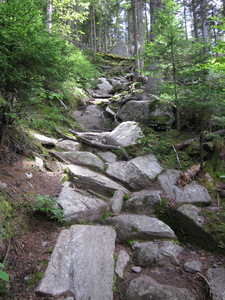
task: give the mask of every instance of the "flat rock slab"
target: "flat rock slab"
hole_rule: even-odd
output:
[[[71,163],[74,164],[85,166],[94,170],[99,171],[103,171],[104,169],[104,164],[102,160],[92,153],[84,151],[77,151],[73,152],[64,152],[60,153],[60,157],[61,156]]]
[[[125,300],[145,300],[149,299],[156,300],[197,300],[197,298],[193,295],[191,291],[189,291],[185,288],[179,288],[169,285],[164,285],[159,283],[155,280],[152,278],[148,276],[141,276],[134,279],[130,282],[126,293]]]
[[[103,195],[107,197],[112,197],[115,191],[121,190],[125,193],[129,193],[127,189],[121,185],[117,183],[103,175],[97,173],[81,166],[69,165],[67,166],[69,174],[73,177],[73,182],[75,182],[78,186],[87,190],[89,189],[97,193],[98,194]]]
[[[147,216],[142,215],[138,215],[124,214],[125,215],[116,216],[108,219],[104,221],[106,225],[107,224],[114,226],[117,233],[117,236],[120,241],[125,241],[128,239],[138,238],[146,240],[150,240],[158,238],[173,239],[177,239],[172,229],[167,225],[163,222],[155,218]]]
[[[206,273],[206,276],[209,282],[211,291],[212,291],[213,300],[225,300],[225,268],[221,267],[222,268],[209,268]]]
[[[99,220],[104,213],[110,211],[109,205],[104,201],[95,197],[87,196],[77,192],[68,187],[63,187],[59,196],[57,202],[62,207],[64,212],[64,216],[67,222],[74,221],[82,221],[82,222]]]
[[[112,288],[113,284],[114,266],[114,260],[113,256],[115,247],[115,243],[116,233],[112,228],[103,226],[73,225],[68,229],[62,230],[59,236],[44,276],[37,288],[36,293],[43,295],[49,295],[56,296],[69,291],[74,294],[76,300],[85,300],[90,299],[97,300],[113,300],[113,295]]]
[[[163,169],[159,164],[157,158],[153,154],[149,154],[149,155],[137,157],[127,162],[123,161],[117,162],[110,164],[106,172],[110,176],[119,180],[133,189],[142,189],[148,187],[151,181],[155,179],[155,177],[161,173]]]
[[[178,179],[181,173],[180,171],[174,170],[171,169],[166,171],[158,176],[158,180],[161,186],[167,195],[168,197],[173,199],[177,202],[179,203],[183,203],[202,204],[209,205],[212,201],[207,189],[202,186],[195,181],[193,181],[185,186],[181,188],[176,185]]]

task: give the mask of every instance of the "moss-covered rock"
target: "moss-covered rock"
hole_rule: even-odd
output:
[[[118,114],[118,117],[123,121],[127,121],[129,120],[139,122],[147,126],[152,127],[159,129],[166,129],[171,127],[174,122],[175,118],[174,113],[174,107],[170,102],[159,99],[152,100],[132,100],[125,103]]]

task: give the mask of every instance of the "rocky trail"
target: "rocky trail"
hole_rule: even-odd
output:
[[[87,300],[140,300],[144,299],[165,300],[210,300],[225,300],[225,255],[216,254],[193,244],[185,243],[180,238],[180,231],[191,236],[212,250],[219,250],[220,243],[206,228],[207,218],[204,212],[205,208],[214,210],[211,197],[205,187],[194,181],[183,187],[177,187],[177,181],[181,172],[177,170],[164,170],[153,154],[131,158],[123,148],[136,144],[143,133],[137,122],[141,116],[144,123],[151,122],[151,126],[163,129],[170,125],[174,120],[171,107],[161,103],[155,103],[156,99],[142,100],[134,98],[124,103],[118,112],[112,112],[108,100],[129,81],[124,78],[109,80],[101,78],[92,100],[80,111],[74,112],[77,120],[88,132],[77,132],[73,138],[57,140],[36,134],[34,138],[43,145],[52,147],[51,151],[59,160],[63,175],[55,185],[59,191],[57,202],[64,212],[65,226],[59,229],[56,241],[44,275],[35,289],[35,296],[26,299],[42,299]],[[160,211],[167,208],[163,204],[165,197],[168,202],[168,212],[165,219],[159,219]],[[106,113],[96,107],[96,102],[108,108],[108,118],[104,117]],[[111,129],[110,119],[121,122],[115,129]],[[38,165],[41,173],[45,171],[43,165]],[[153,101],[155,109],[148,112]],[[116,149],[120,151],[118,155],[111,151]],[[48,236],[44,240],[48,244]]]

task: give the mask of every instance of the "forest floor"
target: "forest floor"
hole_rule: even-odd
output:
[[[53,172],[39,171],[34,161],[30,161],[24,157],[20,157],[14,164],[6,164],[2,163],[0,166],[0,183],[6,183],[8,192],[12,206],[15,208],[13,216],[14,230],[14,234],[10,241],[0,245],[0,253],[1,261],[5,261],[5,270],[10,276],[10,283],[5,285],[3,281],[0,282],[0,299],[21,300],[39,300],[62,299],[62,295],[59,297],[52,297],[48,296],[42,297],[35,295],[35,287],[43,276],[58,235],[62,228],[56,221],[48,220],[42,215],[35,215],[31,207],[34,202],[37,195],[48,195],[52,198],[58,196],[61,190],[59,182],[62,175],[62,171]],[[153,272],[150,270],[145,270],[143,274],[150,275],[162,283],[179,287],[185,287],[189,290],[195,291],[199,300],[206,300],[210,299],[210,290],[206,280],[202,274],[191,274],[186,272],[181,268],[174,270],[169,269],[161,273]],[[210,253],[193,245],[185,245],[185,249],[179,257],[181,265],[189,259],[190,253],[192,253],[192,259],[200,260],[203,264],[205,268],[215,265],[225,265],[225,258],[220,255]],[[124,291],[127,284],[132,277],[138,276],[138,274],[128,274],[124,281],[119,284],[114,298],[115,300],[124,299]],[[26,175],[27,172],[31,172],[33,176],[30,180]],[[117,249],[124,246],[117,244]],[[68,294],[63,296],[70,296]]]

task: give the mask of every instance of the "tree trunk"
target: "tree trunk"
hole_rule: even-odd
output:
[[[154,42],[154,41],[156,37],[154,31],[154,25],[157,19],[157,13],[158,9],[162,8],[162,1],[160,0],[151,0],[150,3],[150,13],[151,19],[150,26],[150,41]],[[148,80],[145,87],[144,95],[148,98],[148,94],[157,94],[159,91],[162,81],[162,77],[160,76],[161,77],[154,75],[156,76],[148,76]],[[154,63],[156,64],[149,66],[148,65],[148,70],[154,72],[155,74],[158,68],[157,63],[157,62]]]
[[[52,17],[53,9],[52,0],[48,0],[47,5],[47,23],[46,21],[47,25],[46,23],[47,27],[47,31],[50,33],[51,33],[52,27]]]
[[[131,2],[133,11],[134,29],[134,55],[136,56],[140,54],[144,43],[143,21],[143,9],[142,11],[143,5],[143,0],[132,0]],[[134,68],[135,66],[134,77],[134,81],[137,81],[139,76],[139,70],[143,68],[143,61],[139,60],[141,59],[137,57],[135,59],[135,63]]]

